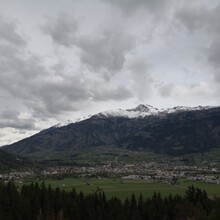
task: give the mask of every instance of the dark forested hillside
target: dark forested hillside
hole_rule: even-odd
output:
[[[165,118],[154,123],[148,125],[144,128],[122,140],[121,143],[127,146],[131,149],[135,149],[139,148],[148,149],[152,150],[157,153],[163,153],[171,155],[181,155],[189,153],[199,153],[207,151],[214,148],[220,148],[220,109],[211,109],[213,110],[185,112],[167,115]]]
[[[127,199],[123,202],[115,197],[107,200],[104,193],[86,195],[81,192],[77,193],[74,189],[70,192],[62,191],[58,188],[54,189],[44,184],[33,183],[29,185],[23,185],[21,189],[18,190],[16,186],[10,182],[6,184],[0,183],[0,218],[6,220],[33,220],[37,219],[42,220],[44,219],[53,220],[57,219],[62,220],[69,220],[71,219],[78,220],[137,220],[148,219],[153,220],[160,219],[179,220],[183,219],[214,220],[220,219],[220,198],[208,199],[206,192],[192,186],[188,188],[184,197],[177,196],[170,196],[162,198],[160,194],[155,192],[151,199],[147,199],[140,195],[137,199],[133,194],[131,198]]]
[[[0,150],[0,171],[15,169],[18,169],[26,167],[31,165],[31,162],[26,159],[23,158],[19,156],[9,153],[6,152],[2,150]]]
[[[158,118],[153,116],[151,117],[140,119],[133,119],[117,117],[98,117],[94,116],[94,117],[78,123],[74,123],[63,127],[55,128],[53,127],[43,131],[29,138],[27,138],[11,145],[4,147],[5,150],[16,153],[20,155],[29,155],[45,150],[62,151],[79,148],[87,148],[97,146],[114,145],[118,145],[119,141],[126,137],[128,135],[144,127],[148,124],[152,123]]]
[[[41,132],[35,135],[3,148],[6,150],[24,156],[30,156],[44,152],[45,150],[52,153],[56,151],[62,152],[69,151],[74,149],[89,148],[97,146],[106,146],[111,145],[119,147],[124,146],[134,150],[149,149],[156,153],[162,153],[174,155],[179,155],[191,153],[207,151],[211,149],[220,147],[220,107],[216,108],[202,108],[195,110],[180,110],[169,113],[165,111],[157,114],[141,117],[131,118],[119,115],[105,115],[101,114],[95,115],[88,119],[61,127],[52,127]]]

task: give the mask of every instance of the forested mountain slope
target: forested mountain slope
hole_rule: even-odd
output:
[[[197,107],[193,108],[181,107],[177,107],[170,109],[158,109],[151,106],[144,105],[140,105],[133,109],[102,112],[92,116],[84,120],[80,120],[66,125],[57,125],[42,131],[35,135],[8,146],[3,147],[5,150],[16,153],[20,155],[27,156],[46,150],[51,152],[56,151],[62,152],[82,148],[89,148],[97,146],[107,146],[111,145],[119,147],[124,146],[134,150],[149,149],[154,152],[175,155],[207,151],[210,149],[220,147],[220,107]]]

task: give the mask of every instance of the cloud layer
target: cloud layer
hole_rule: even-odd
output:
[[[194,0],[189,5],[186,1],[160,0],[112,0],[97,0],[92,3],[88,0],[78,1],[67,0],[65,4],[60,4],[58,0],[46,3],[42,0],[34,3],[26,0],[19,4],[15,2],[12,7],[8,2],[2,3],[0,11],[0,132],[0,141],[4,139],[13,139],[13,137],[7,137],[8,128],[16,130],[18,134],[23,132],[40,130],[68,117],[77,117],[107,109],[132,107],[138,103],[143,102],[162,107],[178,105],[219,105],[220,79],[220,42],[219,38],[220,30],[219,16],[220,0],[215,0],[211,2]]]

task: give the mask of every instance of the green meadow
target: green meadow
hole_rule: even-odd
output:
[[[220,196],[220,185],[212,184],[205,183],[197,181],[179,180],[177,184],[173,185],[167,184],[163,182],[155,182],[147,180],[133,180],[111,179],[93,179],[87,178],[89,179],[83,178],[65,178],[61,180],[53,179],[48,179],[44,181],[46,185],[50,184],[53,187],[58,187],[63,190],[72,190],[73,187],[77,192],[82,191],[85,193],[105,192],[107,198],[111,198],[111,197],[115,196],[123,200],[127,197],[130,197],[133,193],[138,197],[141,193],[145,197],[151,197],[154,192],[160,192],[162,196],[167,196],[170,194],[174,195],[178,194],[183,196],[188,186],[194,185],[196,187],[206,190],[206,191],[210,197],[216,196]]]

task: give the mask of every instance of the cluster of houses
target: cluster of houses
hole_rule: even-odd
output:
[[[30,170],[23,172],[11,172],[0,174],[0,179],[7,180],[21,181],[28,178],[35,178],[40,176],[43,177],[68,175],[71,176],[91,176],[96,177],[101,176],[110,177],[114,176],[121,177],[125,179],[143,179],[157,181],[162,181],[173,184],[180,178],[184,178],[190,180],[196,180],[205,182],[209,183],[220,184],[220,168],[214,164],[210,166],[210,165],[191,166],[181,165],[177,165],[169,163],[145,162],[126,164],[118,162],[107,162],[101,165],[99,164],[87,166],[62,166],[48,167],[44,169],[37,172],[36,171]]]
[[[34,174],[35,173],[31,170],[29,171],[20,171],[8,172],[0,174],[0,180],[9,181],[15,181],[19,183],[22,183],[23,180],[28,178],[32,178]]]
[[[215,176],[209,176],[200,175],[196,176],[189,176],[188,175],[187,180],[200,181],[202,181],[208,183],[216,184],[220,184],[220,178]]]

